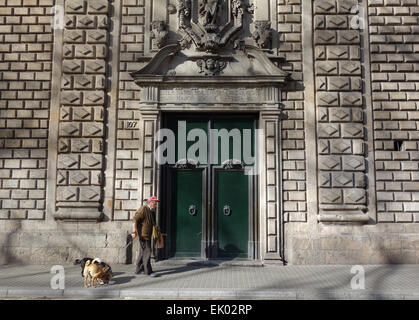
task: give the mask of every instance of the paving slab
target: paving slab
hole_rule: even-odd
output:
[[[39,298],[62,299],[419,299],[419,265],[363,265],[365,273],[365,289],[351,289],[351,282],[354,276],[352,265],[337,265],[313,266],[299,265],[279,266],[255,264],[241,264],[237,262],[231,264],[217,263],[200,263],[187,261],[170,263],[166,261],[153,263],[153,268],[158,277],[152,277],[144,275],[134,275],[134,265],[112,265],[114,276],[110,285],[103,285],[96,288],[84,288],[79,266],[64,265],[65,279],[65,289],[54,290],[50,287],[51,280],[55,273],[51,273],[51,265],[14,265],[0,266],[0,298]]]

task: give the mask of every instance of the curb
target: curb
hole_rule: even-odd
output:
[[[419,300],[419,292],[393,291],[356,291],[342,290],[338,291],[304,290],[239,290],[235,289],[213,290],[206,290],[154,289],[143,289],[139,290],[133,289],[69,288],[70,289],[59,290],[40,288],[0,288],[0,298],[24,298],[81,299],[85,298],[90,299],[102,298],[109,299],[150,299],[154,300],[165,299],[182,299],[201,300],[208,299],[215,300],[219,299],[252,300],[407,300]]]

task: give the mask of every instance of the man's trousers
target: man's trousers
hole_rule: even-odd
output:
[[[139,272],[144,271],[145,274],[148,275],[152,273],[152,269],[150,260],[151,256],[151,240],[144,240],[140,239],[139,242],[140,244],[139,249],[139,253],[136,262],[136,271]]]

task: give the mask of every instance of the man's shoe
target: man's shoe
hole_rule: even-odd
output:
[[[153,272],[154,273],[149,274],[150,277],[158,277],[158,275],[157,274]]]
[[[140,274],[144,274],[144,270],[140,270],[136,269],[135,272],[135,274],[138,274],[136,275]]]

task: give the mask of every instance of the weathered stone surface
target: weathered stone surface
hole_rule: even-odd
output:
[[[265,136],[260,150],[262,166],[258,182],[258,224],[259,257],[279,261],[284,248],[286,261],[295,263],[418,263],[417,240],[419,216],[419,161],[418,27],[418,1],[358,1],[334,0],[260,2],[254,9],[253,18],[241,20],[241,10],[231,10],[232,25],[260,21],[246,26],[246,34],[233,33],[247,44],[272,49],[273,61],[290,75],[280,88],[244,83],[245,77],[227,85],[216,80],[204,83],[173,81],[167,86],[135,84],[130,74],[144,67],[159,50],[159,39],[172,46],[187,33],[179,29],[179,12],[173,15],[155,5],[155,1],[132,0],[112,3],[104,0],[63,0],[64,27],[55,31],[51,26],[53,1],[0,1],[0,198],[0,262],[59,263],[90,255],[122,263],[126,260],[126,233],[132,228],[130,220],[144,198],[159,192],[160,174],[154,159],[155,132],[161,125],[161,111],[258,112]],[[244,74],[250,70],[262,70],[261,65],[246,65],[241,61],[238,69],[230,68],[237,61],[229,61],[217,70],[209,68],[206,59],[201,75]],[[170,67],[183,61],[162,61],[158,67],[165,70],[164,77],[176,79],[176,71]],[[185,38],[180,42],[185,53],[194,52],[194,39]],[[234,44],[238,53],[243,45],[233,37],[224,46],[226,57]],[[363,26],[358,14],[361,10],[368,15],[369,26]],[[179,72],[200,70],[194,61]],[[205,50],[216,56],[218,51],[207,41]],[[156,23],[152,34],[151,24],[159,21],[167,21],[163,29]],[[82,220],[102,214],[101,222]],[[56,217],[75,219],[61,224]],[[247,56],[259,61],[248,49]],[[229,18],[226,10],[220,21]],[[242,7],[245,16],[252,11]]]

